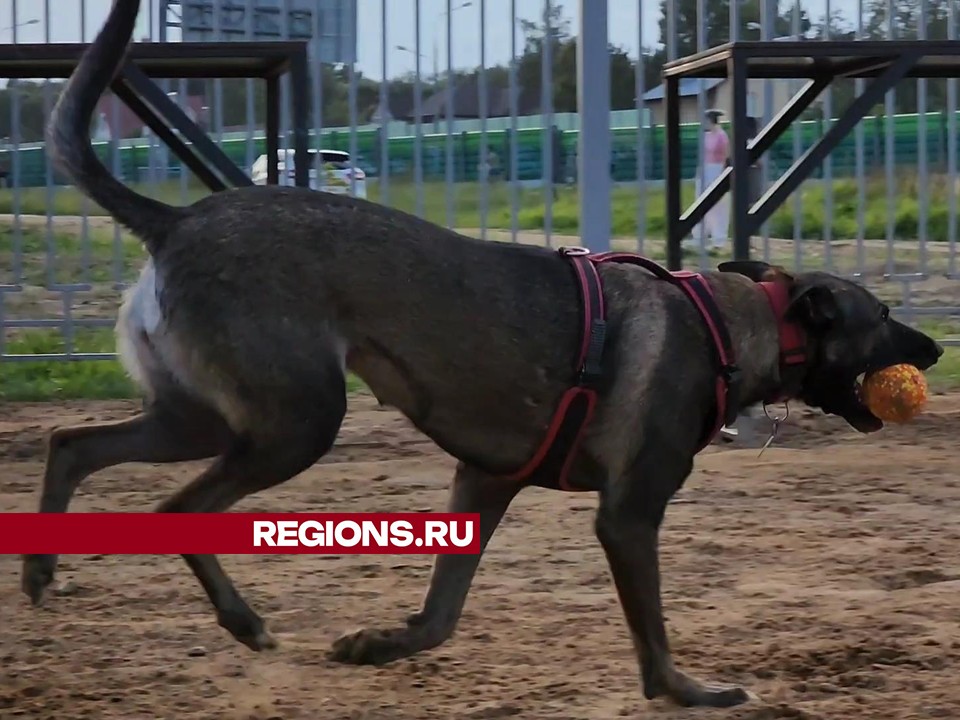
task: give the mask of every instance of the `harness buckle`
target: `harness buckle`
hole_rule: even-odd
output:
[[[736,421],[739,410],[743,372],[736,364],[728,364],[721,368],[720,374],[724,381],[726,388],[727,401],[725,410],[724,425],[730,426]]]
[[[604,320],[599,318],[594,320],[591,325],[587,351],[584,363],[578,374],[578,384],[585,387],[592,387],[602,378],[602,369],[601,364],[606,335],[606,324]]]
[[[582,256],[589,255],[591,251],[587,248],[576,246],[562,246],[557,249],[559,254],[566,257],[575,256]]]
[[[728,385],[739,385],[742,381],[743,373],[737,364],[729,364],[721,368],[721,374]]]

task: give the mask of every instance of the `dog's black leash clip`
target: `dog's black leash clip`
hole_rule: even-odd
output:
[[[583,367],[579,370],[577,381],[580,386],[594,388],[602,377],[602,359],[606,337],[606,322],[602,319],[595,319],[591,324],[587,353]]]
[[[770,435],[758,454],[758,459],[762,454],[772,444],[778,435],[779,429],[782,423],[789,417],[790,411],[788,402],[784,402],[784,412],[783,416],[771,414],[766,403],[763,404],[763,410],[765,415],[771,422],[771,430]]]
[[[740,407],[741,390],[743,374],[741,369],[736,364],[730,364],[722,367],[720,373],[725,383],[726,389],[726,400],[725,417],[722,419],[724,426],[733,426],[737,418]]]

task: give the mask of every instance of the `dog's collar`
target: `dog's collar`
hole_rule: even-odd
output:
[[[759,282],[758,284],[768,299],[778,323],[780,371],[781,383],[775,397],[769,398],[768,402],[780,401],[794,397],[800,391],[807,360],[807,340],[805,331],[796,323],[789,321],[785,318],[790,301],[788,284],[781,282]]]

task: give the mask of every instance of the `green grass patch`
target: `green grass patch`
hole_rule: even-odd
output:
[[[46,215],[48,207],[52,215],[106,215],[105,211],[74,188],[69,186],[54,187],[49,194],[46,187],[21,188],[17,193],[12,189],[0,189],[0,214],[14,214],[17,210],[20,214],[31,215]],[[154,184],[131,184],[133,188],[145,195],[173,205],[189,204],[209,194],[209,190],[195,181],[190,181],[184,195],[178,180]]]
[[[929,241],[949,240],[949,195],[959,190],[951,187],[947,176],[933,175],[923,187],[916,174],[899,173],[891,207],[888,197],[888,187],[882,175],[864,179],[864,238],[883,239],[888,237],[888,208],[892,207],[893,239],[917,239],[925,224]],[[801,206],[799,236],[805,240],[822,240],[826,235],[826,202],[831,190],[834,210],[830,230],[832,239],[854,239],[857,235],[857,211],[860,189],[856,179],[839,179],[830,186],[820,183],[806,183],[798,193]],[[611,195],[611,225],[614,236],[636,237],[639,218],[643,225],[644,237],[662,240],[666,231],[665,194],[662,187],[648,186],[641,190],[636,184],[614,186]],[[579,195],[576,188],[563,187],[557,189],[549,215],[551,229],[558,234],[579,234]],[[481,187],[477,183],[455,184],[453,193],[454,227],[480,227]],[[541,189],[518,190],[517,224],[520,230],[542,230],[547,227],[548,217],[545,192]],[[488,187],[488,228],[510,229],[512,216],[510,186],[501,182]],[[794,194],[775,212],[769,222],[769,231],[772,237],[791,238],[795,236],[795,209],[798,198]],[[444,225],[447,219],[445,185],[437,183],[424,187],[424,217]],[[389,199],[391,205],[413,213],[417,207],[415,187],[409,183],[391,183]],[[695,200],[694,184],[686,181],[682,187],[682,206],[687,207]],[[371,183],[368,192],[371,200],[380,201],[380,187]],[[921,197],[927,214],[924,223],[921,214]]]
[[[928,381],[932,390],[946,392],[960,388],[960,347],[947,347],[938,364],[927,373]]]
[[[131,282],[135,280],[146,258],[145,250],[139,240],[125,232],[99,227],[89,227],[85,237],[78,231],[33,226],[20,228],[16,233],[11,223],[1,223],[0,228],[0,281],[14,282],[14,273],[19,270],[19,283],[37,287],[76,283],[109,286],[118,278],[125,282]],[[19,257],[19,269],[16,264]]]
[[[30,287],[27,292],[7,294],[4,307],[7,317],[57,317],[61,311],[58,296],[41,290],[56,283],[89,283],[94,290],[77,295],[74,305],[77,313],[113,319],[118,298],[114,280],[134,281],[146,256],[140,242],[129,234],[93,223],[83,236],[76,222],[48,228],[34,221],[14,232],[11,221],[0,221],[0,284],[20,282]],[[118,362],[112,361],[22,361],[0,363],[0,401],[135,397],[137,392]],[[946,239],[949,186],[944,178],[933,177],[925,189],[907,174],[900,174],[894,203],[896,235],[916,239],[920,221],[920,197],[925,200],[930,240]],[[663,190],[649,187],[642,194],[636,185],[615,187],[610,210],[615,236],[635,236],[639,211],[643,209],[646,238],[662,238],[665,230]],[[427,183],[420,192],[412,183],[393,179],[389,191],[389,204],[414,213],[422,200],[424,217],[441,224],[447,223],[447,202],[444,183]],[[49,205],[57,215],[104,214],[71,188],[57,188],[51,204],[43,188],[20,191],[20,213],[44,215]],[[62,336],[56,330],[16,330],[5,334],[7,354],[57,354],[66,350]],[[857,184],[852,180],[839,180],[833,184],[834,217],[833,238],[850,238],[856,234]],[[454,185],[452,224],[462,228],[480,228],[484,197],[478,184]],[[865,213],[867,237],[886,238],[888,194],[882,178],[867,179]],[[801,236],[811,241],[823,237],[825,186],[810,183],[802,191]],[[548,220],[543,189],[520,189],[516,195],[518,228],[530,231],[543,230]],[[560,188],[552,205],[550,221],[554,233],[579,234],[577,190]],[[501,181],[487,187],[487,228],[510,230],[512,197],[509,186]],[[960,348],[950,348],[930,374],[931,385],[939,390],[960,388]],[[111,329],[77,330],[73,352],[112,353],[115,347]],[[770,227],[773,237],[793,237],[793,201],[788,201],[772,218]],[[139,189],[167,202],[180,205],[183,199],[178,181]],[[957,321],[921,324],[933,337],[960,337],[960,325]],[[0,188],[0,213],[13,211],[13,197],[10,190]],[[207,194],[204,189],[191,184],[185,198],[191,202]],[[370,183],[370,198],[379,201],[382,187]],[[685,204],[693,200],[693,184],[684,185]],[[352,392],[363,388],[358,378],[347,379]],[[659,250],[648,251],[655,259]]]
[[[454,183],[448,206],[445,182],[426,182],[420,190],[406,177],[391,179],[385,196],[383,185],[374,181],[368,183],[368,198],[414,214],[421,210],[424,218],[439,224],[465,228],[481,227],[482,207],[487,207],[487,228],[511,229],[513,196],[510,184],[499,180],[484,188],[478,183]],[[949,239],[949,197],[954,191],[945,175],[932,175],[924,187],[915,173],[899,172],[891,203],[883,174],[864,179],[864,214],[865,238],[886,239],[890,208],[895,239],[918,238],[922,224],[922,209],[926,211],[927,238],[935,242]],[[801,207],[799,219],[800,238],[817,241],[826,235],[825,199],[832,186],[833,205],[832,238],[849,240],[857,236],[857,211],[860,189],[855,179],[838,179],[829,187],[821,183],[806,183],[799,192]],[[612,232],[619,236],[636,236],[639,217],[643,219],[645,238],[663,238],[665,230],[665,196],[662,187],[650,185],[641,190],[635,183],[615,186],[611,198]],[[544,230],[548,225],[559,234],[579,234],[579,197],[576,187],[558,187],[549,214],[547,210],[547,193],[542,188],[516,189],[517,225],[521,230]],[[49,206],[55,215],[105,215],[104,211],[71,187],[59,187],[49,197],[46,188],[29,188],[19,191],[19,213],[45,215]],[[178,180],[152,185],[133,185],[141,193],[174,205],[190,204],[210,193],[193,180],[184,192]],[[796,198],[792,196],[770,219],[769,230],[773,237],[794,238]],[[0,213],[13,213],[16,205],[13,190],[0,189]],[[693,182],[683,183],[684,208],[695,199]]]
[[[20,361],[3,363],[0,378],[0,401],[52,401],[74,399],[119,399],[139,397],[139,392],[118,361],[113,359],[80,361],[60,360]],[[7,343],[7,352],[18,354],[45,354],[66,352],[66,346],[59,332],[44,330],[21,331]],[[960,388],[960,347],[948,347],[940,362],[926,374],[932,390],[944,392]],[[111,329],[77,330],[73,352],[110,353],[114,352],[114,338]],[[923,323],[920,328],[936,337],[958,337],[957,325],[938,323]],[[363,391],[365,387],[360,379],[350,373],[347,379],[348,393]]]
[[[960,388],[960,347],[952,346],[946,346],[944,354],[936,365],[926,373],[931,390],[945,392]],[[960,339],[960,318],[955,318],[951,320],[925,320],[917,324],[918,328],[935,338],[941,339],[945,338]]]
[[[53,401],[75,399],[122,399],[139,397],[140,393],[117,359],[100,360],[48,360],[3,362],[0,366],[0,401]],[[67,352],[66,343],[59,332],[46,330],[28,330],[19,332],[7,342],[7,352],[13,354],[50,354]],[[115,349],[112,329],[77,329],[72,352],[77,353],[113,353]],[[360,379],[350,373],[347,378],[347,389],[349,393],[361,392],[365,387]]]
[[[111,399],[137,397],[137,390],[118,361],[114,360],[43,360],[3,362],[0,383],[0,401],[39,401],[77,399]],[[13,354],[49,354],[66,352],[66,345],[60,332],[44,330],[19,331],[6,342],[6,352]],[[73,352],[111,353],[115,350],[112,330],[105,329],[77,330]]]

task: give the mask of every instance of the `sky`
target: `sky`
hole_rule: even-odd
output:
[[[112,0],[0,0],[0,43],[13,42],[14,10],[16,14],[16,38],[18,42],[74,42],[92,39],[109,9]],[[450,15],[453,68],[473,68],[480,63],[480,13],[484,4],[486,66],[507,63],[511,53],[511,2],[515,2],[518,18],[535,20],[542,16],[544,0],[472,0],[464,7],[457,9],[466,0],[449,0],[454,10]],[[382,74],[382,27],[387,26],[387,76],[394,77],[412,71],[415,65],[416,0],[386,0],[386,24],[382,12],[384,0],[358,0],[358,67],[366,77],[380,78]],[[634,58],[640,46],[654,46],[658,40],[659,0],[607,0],[610,42],[625,49]],[[435,46],[441,72],[446,69],[446,11],[448,0],[420,0],[421,73],[432,74]],[[829,1],[832,12],[840,11],[851,21],[855,19],[857,0],[803,0],[803,5],[816,18],[823,16]],[[156,0],[144,0],[138,37],[156,36],[158,25],[157,16],[159,4]],[[579,26],[578,15],[581,3],[577,0],[553,0],[552,5],[561,7],[575,35]],[[517,46],[522,49],[522,37],[517,27]],[[582,0],[587,7],[595,6],[595,0]],[[782,8],[792,0],[780,0]]]

